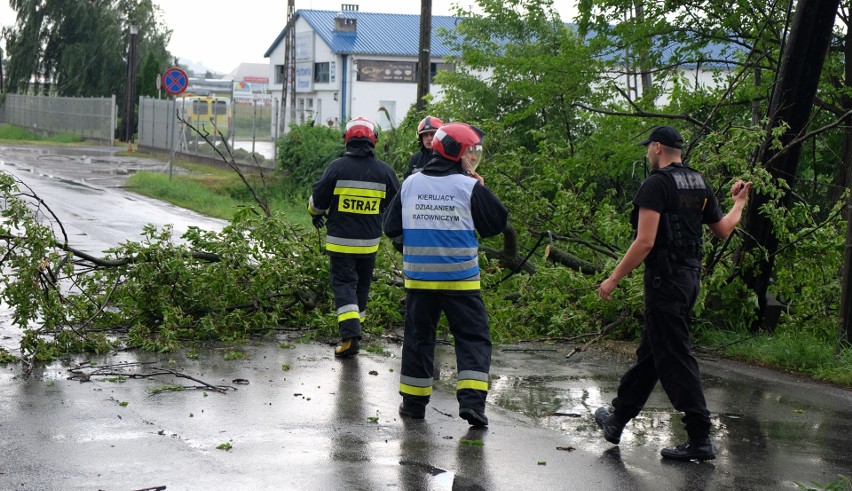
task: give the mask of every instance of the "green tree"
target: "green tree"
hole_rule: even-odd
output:
[[[7,81],[8,93],[39,93],[69,96],[107,97],[115,94],[120,102],[124,93],[130,25],[138,26],[137,62],[153,57],[154,64],[160,69],[165,68],[171,56],[166,48],[171,32],[162,22],[159,8],[150,0],[99,0],[91,1],[59,0],[10,0],[10,5],[17,13],[16,24],[3,30],[8,52]]]

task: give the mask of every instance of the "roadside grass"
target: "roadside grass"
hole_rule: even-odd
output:
[[[171,179],[165,174],[149,172],[139,172],[130,177],[125,185],[126,189],[213,217],[230,220],[239,208],[256,204],[252,196],[235,172],[228,169],[189,163],[181,162],[175,165],[184,171],[173,175]],[[312,224],[305,207],[306,198],[302,198],[299,193],[289,190],[286,182],[271,171],[262,181],[259,175],[247,174],[247,179],[256,189],[260,198],[268,202],[271,211],[283,213],[292,223],[308,227]]]
[[[42,144],[70,144],[83,142],[84,138],[74,135],[62,134],[43,137],[19,127],[7,124],[0,124],[0,141],[35,142]]]
[[[714,354],[719,354],[762,366],[805,374],[812,378],[846,387],[852,387],[852,347],[836,350],[831,342],[806,332],[797,332],[780,326],[775,333],[760,333],[753,335],[742,333],[709,329],[700,332],[696,337],[696,343],[707,349],[711,349]]]

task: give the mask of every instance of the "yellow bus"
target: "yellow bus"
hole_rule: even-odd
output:
[[[207,132],[213,137],[218,138],[218,132],[222,133],[227,140],[230,136],[233,129],[232,109],[230,100],[218,97],[198,96],[187,96],[177,98],[177,109],[180,117],[203,133]],[[192,130],[188,129],[187,136],[191,135]]]

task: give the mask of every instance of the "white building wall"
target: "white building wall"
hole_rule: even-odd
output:
[[[357,59],[417,63],[416,57],[371,56],[334,54],[321,38],[314,33],[313,40],[313,63],[333,63],[332,74],[328,83],[316,83],[312,81],[310,90],[297,90],[294,103],[297,125],[313,119],[314,124],[324,124],[337,127],[353,117],[362,116],[374,120],[385,130],[396,127],[404,118],[416,99],[417,82],[381,82],[357,81]],[[277,80],[275,65],[284,65],[286,40],[282,40],[270,54],[270,89],[273,100],[273,107],[280,107],[283,85],[281,80]],[[295,24],[296,35],[313,31],[307,21],[300,17]],[[290,101],[286,101],[289,107],[283,109],[282,119],[286,121],[284,131],[289,130]],[[441,86],[433,85],[429,89],[437,101],[442,97]],[[381,109],[385,107],[389,113],[389,120]],[[432,63],[442,63],[442,59],[433,59]],[[306,61],[299,61],[304,69]]]

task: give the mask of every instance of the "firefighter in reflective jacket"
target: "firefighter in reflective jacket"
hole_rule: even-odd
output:
[[[454,337],[458,372],[457,395],[460,416],[474,426],[486,426],[485,402],[489,386],[489,373],[492,349],[487,315],[480,293],[477,232],[482,238],[497,235],[506,227],[508,212],[498,198],[484,185],[474,171],[481,158],[482,131],[463,123],[450,123],[437,130],[433,143],[433,158],[421,171],[404,180],[400,193],[391,203],[385,218],[385,233],[402,247],[406,294],[405,331],[402,350],[400,390],[403,400],[398,411],[402,417],[422,419],[432,391],[436,329],[442,312],[446,315],[450,330]]]
[[[361,325],[365,318],[367,302],[375,260],[382,233],[382,214],[390,200],[399,191],[399,180],[389,165],[375,158],[374,149],[378,133],[377,126],[372,121],[359,117],[348,123],[344,132],[345,152],[342,157],[330,163],[318,181],[313,184],[308,210],[316,227],[321,229],[327,223],[326,249],[330,257],[330,274],[341,341],[335,349],[335,357],[348,357],[358,353],[361,334]]]
[[[408,169],[404,175],[404,179],[415,173],[420,172],[432,158],[432,144],[435,132],[444,124],[441,120],[432,116],[427,116],[418,124],[418,143],[420,150],[411,156],[409,162]]]

